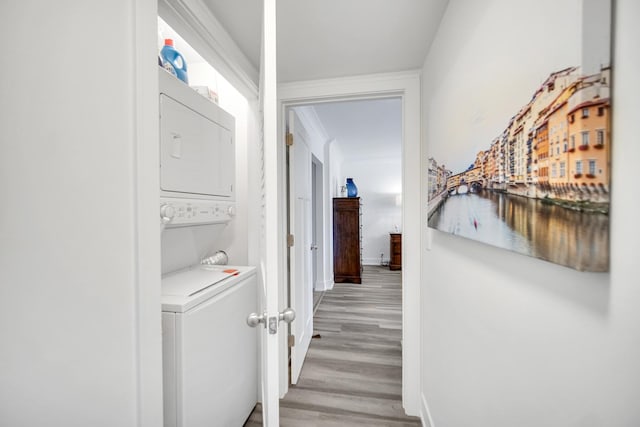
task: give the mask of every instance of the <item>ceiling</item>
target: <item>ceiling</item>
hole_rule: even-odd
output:
[[[279,83],[421,69],[449,0],[277,0],[277,58]],[[391,131],[396,133],[395,155],[399,155],[401,132],[400,124],[401,114],[400,100],[384,100],[325,104],[315,106],[317,114],[330,138],[334,138],[341,145],[346,156],[350,153],[362,153],[365,148],[372,156],[387,156],[393,144],[389,145]],[[235,41],[240,49],[257,70],[260,66],[262,0],[202,0]],[[347,148],[346,141],[352,146]]]
[[[278,80],[284,82],[398,71],[421,68],[446,6],[448,0],[278,0],[277,16]]]
[[[331,138],[335,138],[345,159],[360,158],[375,158],[398,159],[401,153],[402,125],[402,102],[400,98],[385,98],[383,99],[350,101],[315,104],[313,107],[327,135]]]
[[[443,0],[277,0],[277,22],[278,82],[287,82],[417,69],[421,68],[448,2]],[[202,0],[227,31],[255,68],[259,70],[261,39],[262,2],[257,0]]]

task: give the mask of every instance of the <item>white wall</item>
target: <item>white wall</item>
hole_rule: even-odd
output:
[[[358,188],[358,192],[362,205],[362,257],[364,265],[381,265],[381,254],[384,262],[388,264],[390,247],[389,238],[389,233],[397,230],[402,231],[402,206],[397,203],[397,197],[402,193],[402,169],[400,151],[397,158],[368,158],[348,159],[344,160],[341,166],[343,177],[342,181],[343,185],[347,177],[351,177]]]
[[[336,140],[331,140],[328,145],[328,151],[330,159],[330,191],[331,197],[340,197],[340,186],[345,184],[345,179],[342,173],[342,166],[344,158],[344,153],[340,148]]]
[[[154,71],[156,1],[67,2],[63,4],[27,0],[0,3],[0,35],[5,42],[2,58],[0,126],[2,130],[0,164],[0,195],[3,206],[0,215],[0,422],[4,426],[157,426],[162,424],[159,236],[158,229],[157,77]]]
[[[615,13],[613,99],[613,159],[611,222],[611,268],[608,274],[585,273],[431,230],[425,232],[422,259],[422,415],[435,426],[548,427],[593,426],[616,427],[640,425],[640,312],[640,282],[637,271],[640,237],[637,216],[640,205],[634,178],[640,153],[635,123],[640,112],[639,84],[640,54],[637,47],[640,31],[636,21],[640,14],[640,3],[630,0],[617,0]],[[422,171],[426,170],[430,144],[440,143],[433,131],[440,125],[447,127],[461,126],[455,111],[442,108],[445,99],[448,105],[461,105],[488,79],[509,82],[511,65],[504,66],[505,50],[511,50],[518,57],[536,57],[523,46],[515,46],[512,34],[529,27],[516,24],[518,16],[538,29],[563,28],[563,15],[556,1],[533,2],[451,0],[435,41],[423,67],[423,122],[425,150]],[[570,2],[576,12],[578,2]]]

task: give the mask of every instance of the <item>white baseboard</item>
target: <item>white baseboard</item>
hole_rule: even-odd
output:
[[[423,427],[435,427],[427,404],[425,396],[421,392],[421,403],[420,414],[421,422]]]
[[[314,290],[317,291],[327,291],[332,289],[334,284],[334,282],[330,280],[326,280],[328,281],[317,281],[315,284]]]
[[[362,261],[363,265],[367,265],[380,266],[380,258],[363,258]],[[388,266],[390,260],[388,259],[383,259],[382,262],[383,262],[383,266]]]

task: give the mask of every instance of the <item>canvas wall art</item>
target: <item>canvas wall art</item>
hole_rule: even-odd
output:
[[[428,225],[432,228],[521,253],[578,270],[600,272],[609,269],[609,221],[611,149],[611,119],[612,107],[610,92],[612,72],[610,55],[611,13],[610,0],[560,0],[576,6],[576,13],[566,17],[568,28],[580,30],[572,45],[558,47],[553,37],[562,37],[562,31],[555,31],[555,35],[525,34],[518,37],[539,37],[538,48],[530,53],[536,60],[521,64],[532,78],[518,80],[518,90],[509,90],[509,74],[493,81],[491,90],[499,96],[470,97],[469,102],[509,102],[509,109],[480,106],[465,106],[472,111],[482,111],[480,119],[451,125],[438,141],[428,141]],[[555,49],[565,49],[567,61],[563,62],[563,52],[550,52]],[[466,133],[458,127],[469,126]],[[516,38],[510,46],[519,46]],[[470,80],[475,77],[470,69]],[[512,98],[505,91],[513,92]],[[517,19],[533,19],[525,16]]]

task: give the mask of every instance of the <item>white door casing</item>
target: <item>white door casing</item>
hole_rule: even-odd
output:
[[[291,106],[330,101],[390,97],[401,96],[403,106],[403,125],[402,155],[403,175],[402,180],[403,196],[403,229],[417,231],[403,236],[402,248],[403,316],[402,322],[403,330],[402,376],[403,406],[408,415],[419,415],[421,406],[420,397],[420,364],[421,356],[420,327],[421,323],[420,302],[421,264],[420,259],[422,233],[418,231],[423,229],[421,218],[422,206],[422,194],[420,190],[421,175],[420,164],[421,155],[420,132],[421,127],[420,108],[420,74],[415,71],[359,76],[281,84],[278,89],[280,112]],[[331,194],[325,194],[325,198],[331,198]],[[329,188],[325,188],[325,193],[331,192]],[[332,242],[326,242],[330,248]]]
[[[321,284],[319,278],[323,272],[319,271],[319,266],[322,266],[323,258],[322,260],[323,248],[323,239],[324,225],[322,221],[324,220],[323,211],[323,172],[322,163],[312,154],[312,187],[311,196],[312,200],[311,204],[312,214],[312,246],[311,265],[312,291],[319,291],[324,289],[323,283]]]
[[[312,261],[312,226],[311,197],[312,193],[311,184],[311,152],[307,143],[307,133],[302,123],[295,112],[292,109],[289,113],[289,133],[293,135],[293,145],[289,147],[289,228],[294,237],[294,243],[290,251],[290,281],[289,288],[291,305],[296,312],[296,319],[291,325],[291,332],[295,338],[291,353],[291,384],[297,384],[305,357],[309,347],[313,330],[313,316],[312,303],[313,299]]]

